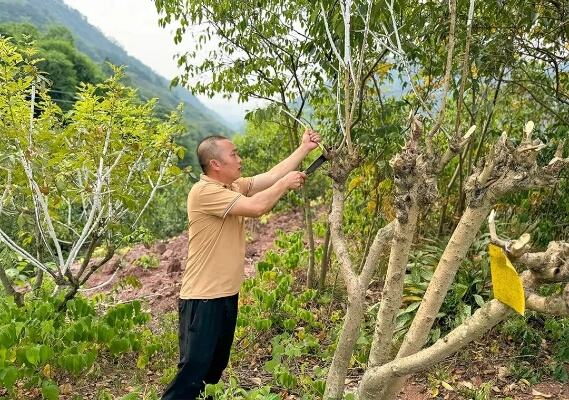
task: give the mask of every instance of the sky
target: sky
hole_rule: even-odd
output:
[[[63,0],[66,4],[82,13],[87,19],[89,23],[97,27],[109,38],[120,45],[128,54],[138,59],[158,73],[166,78],[171,79],[177,75],[177,66],[173,56],[178,52],[190,49],[189,44],[184,42],[177,47],[174,43],[170,28],[159,28],[158,23],[158,16],[153,0]],[[233,124],[240,125],[246,111],[257,106],[260,102],[253,102],[238,104],[236,99],[227,101],[220,96],[210,99],[205,96],[197,95],[201,102],[209,108],[215,111],[225,119]]]

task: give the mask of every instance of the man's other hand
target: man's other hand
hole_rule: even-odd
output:
[[[310,129],[306,129],[302,137],[301,145],[305,147],[310,151],[311,151],[317,147],[321,139],[320,134],[315,131]]]
[[[285,180],[284,181],[288,189],[296,189],[301,188],[304,184],[305,180],[307,176],[304,172],[296,171],[291,171],[281,179]]]

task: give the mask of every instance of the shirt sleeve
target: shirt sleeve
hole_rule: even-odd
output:
[[[249,197],[249,193],[251,193],[254,183],[254,177],[243,177],[245,178],[241,178],[237,179],[234,183],[238,186],[238,191],[242,194]]]
[[[206,184],[201,189],[199,197],[199,203],[198,210],[204,213],[216,216],[222,218],[224,218],[236,202],[243,194],[223,187],[215,184]]]

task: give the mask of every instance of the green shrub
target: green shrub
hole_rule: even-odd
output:
[[[64,311],[58,311],[57,307],[61,302],[60,296],[51,296],[51,288],[45,287],[36,298],[28,298],[23,307],[17,307],[11,297],[0,298],[0,385],[7,388],[9,394],[14,396],[16,384],[19,380],[28,387],[39,387],[45,399],[55,399],[59,396],[57,386],[53,379],[66,375],[79,376],[89,371],[102,354],[116,358],[128,353],[137,353],[143,360],[136,364],[142,369],[162,345],[149,332],[145,327],[151,316],[142,309],[139,301],[112,306],[101,314],[97,312],[98,304],[93,300],[81,297],[77,297],[69,301]]]

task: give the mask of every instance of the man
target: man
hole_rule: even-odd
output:
[[[288,190],[302,187],[307,175],[296,170],[303,159],[319,145],[320,137],[315,131],[307,130],[303,135],[300,146],[290,155],[269,171],[251,178],[241,178],[241,160],[233,143],[223,136],[209,136],[199,144],[197,151],[198,159],[203,172],[200,180],[191,189],[188,197],[189,245],[187,265],[183,276],[179,302],[179,335],[180,357],[178,373],[163,395],[162,400],[194,400],[200,395],[206,384],[217,383],[228,362],[237,319],[238,294],[244,275],[245,236],[244,227],[244,217],[258,217],[269,211]]]

